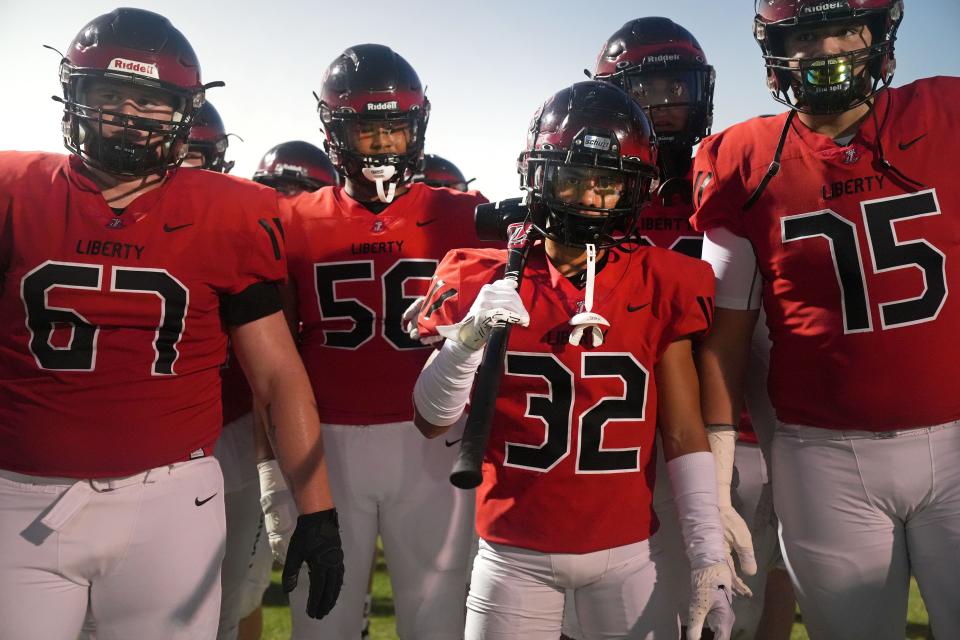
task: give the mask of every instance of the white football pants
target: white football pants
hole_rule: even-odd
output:
[[[884,433],[830,430],[780,423],[775,434],[773,451],[774,501],[780,521],[782,546],[810,640],[899,640],[904,637],[910,575],[915,574],[928,611],[933,634],[938,638],[960,638],[960,421],[939,426]]]
[[[218,462],[211,457],[157,468],[128,477],[90,480],[31,476],[0,470],[0,573],[0,637],[4,640],[76,640],[90,603],[98,640],[195,640],[215,637],[220,603],[220,573],[225,533],[222,478]]]
[[[428,441],[411,422],[364,426],[348,425],[323,425],[323,435],[331,489],[341,525],[346,574],[336,607],[320,621],[305,616],[306,599],[309,582],[306,567],[302,568],[298,588],[289,595],[294,640],[355,640],[360,637],[364,604],[378,532],[382,540],[394,595],[397,631],[400,640],[460,640],[463,633],[466,589],[474,524],[474,492],[455,489],[448,480],[457,453],[463,425],[463,420],[442,436]]]
[[[588,554],[550,554],[492,543],[481,539],[471,581],[464,640],[557,640],[561,630],[566,589],[573,592],[579,626],[579,640],[648,639],[676,639],[680,630],[670,589],[662,588],[661,577],[675,567],[663,566],[664,558],[657,545],[655,536],[649,540]]]

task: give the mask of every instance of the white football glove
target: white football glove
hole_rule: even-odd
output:
[[[726,563],[719,563],[691,571],[691,582],[690,605],[686,622],[687,632],[687,640],[700,640],[705,623],[714,633],[715,640],[730,640],[735,617],[732,607],[731,577],[732,573]]]
[[[444,337],[461,343],[471,349],[478,350],[484,346],[493,328],[514,324],[528,326],[530,318],[516,289],[517,283],[510,279],[502,279],[481,288],[466,317],[459,324],[437,327],[437,332]]]
[[[735,552],[742,572],[747,575],[755,575],[758,569],[754,553],[751,530],[732,505],[731,498],[731,490],[734,462],[734,454],[737,436],[736,430],[731,426],[724,425],[708,428],[708,437],[716,468],[718,496],[718,505],[728,550],[728,563],[733,567],[733,559],[729,558],[731,550]],[[734,571],[732,587],[739,595],[751,595],[750,591]]]
[[[264,521],[273,558],[278,564],[284,564],[290,539],[296,526],[299,513],[291,493],[282,475],[278,462],[274,459],[257,463],[261,490],[260,500],[264,516]]]

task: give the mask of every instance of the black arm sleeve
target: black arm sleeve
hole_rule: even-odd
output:
[[[239,326],[254,321],[272,314],[282,309],[281,300],[278,285],[274,282],[259,282],[254,284],[237,294],[220,296],[221,314],[226,326]]]

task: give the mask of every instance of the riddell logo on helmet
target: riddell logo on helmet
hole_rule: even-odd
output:
[[[159,79],[159,74],[155,65],[121,58],[115,58],[108,64],[108,69],[113,70],[119,70],[143,76]]]
[[[643,59],[643,64],[647,64],[671,62],[680,60],[681,56],[678,54],[659,54],[661,55],[648,56]]]
[[[398,110],[398,101],[387,101],[389,102],[369,103],[366,104],[366,111],[379,111]]]
[[[849,8],[849,3],[845,0],[840,0],[842,1],[823,2],[813,5],[807,5],[802,8],[802,13],[807,14],[831,10]]]

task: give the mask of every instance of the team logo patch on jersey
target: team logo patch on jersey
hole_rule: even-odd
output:
[[[374,233],[380,233],[386,230],[386,223],[382,220],[375,220],[370,230]]]
[[[117,229],[125,227],[123,220],[118,217],[114,217],[106,224],[106,228],[113,229]]]
[[[849,147],[844,151],[842,160],[844,164],[852,165],[859,161],[861,155],[859,151],[854,147]]]

